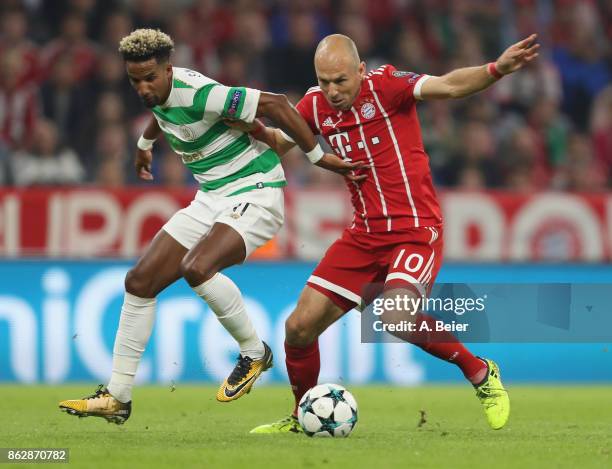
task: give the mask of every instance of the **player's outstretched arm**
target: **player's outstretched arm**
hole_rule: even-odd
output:
[[[270,146],[280,157],[296,146],[295,142],[284,138],[282,132],[278,129],[267,127],[258,119],[255,119],[251,124],[244,121],[238,120],[224,119],[225,124],[232,128],[249,134],[256,139]]]
[[[280,127],[286,135],[281,130],[266,127],[257,119],[252,123],[237,121],[225,120],[226,124],[236,129],[248,132],[255,138],[267,144],[281,156],[297,144],[306,154],[312,163],[327,170],[340,174],[352,181],[360,182],[368,177],[364,174],[356,175],[353,171],[367,167],[362,163],[354,163],[346,161],[332,154],[323,152],[314,135],[303,118],[289,102],[285,96],[262,92],[260,96],[257,112],[258,117],[267,117]]]
[[[538,56],[539,45],[536,41],[537,35],[533,34],[507,48],[496,61],[485,65],[457,69],[439,77],[433,76],[428,78],[421,86],[420,99],[438,99],[461,98],[474,94],[490,86],[503,76],[519,70]]]
[[[267,117],[279,127],[287,136],[289,140],[293,140],[306,155],[312,163],[326,169],[343,175],[352,181],[361,181],[366,177],[362,175],[356,175],[352,172],[365,166],[361,163],[352,163],[341,159],[334,155],[324,153],[310,128],[298,111],[291,105],[285,95],[262,92],[259,100],[256,117]],[[274,140],[276,147],[282,150],[286,145],[278,141],[280,135],[283,140],[287,140],[279,130],[274,133]]]
[[[284,138],[282,132],[278,129],[266,127],[260,120],[256,119],[252,124],[244,124],[249,125],[248,132],[256,139],[262,141],[270,146],[280,157],[296,146],[295,142]]]
[[[151,172],[152,154],[152,148],[155,141],[161,133],[161,130],[156,119],[152,116],[143,134],[138,140],[134,166],[138,177],[144,180],[153,180],[153,176]]]
[[[316,156],[320,159],[323,153],[314,135],[302,117],[290,103],[285,95],[263,92],[261,92],[256,115],[258,117],[265,117],[269,119],[288,135],[306,154],[310,156],[311,152],[316,151]]]

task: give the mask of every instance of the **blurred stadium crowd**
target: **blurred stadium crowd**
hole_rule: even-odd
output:
[[[177,44],[173,64],[193,68],[228,85],[241,85],[288,94],[294,103],[316,81],[312,61],[317,42],[326,34],[340,32],[353,37],[369,69],[389,62],[399,69],[439,75],[458,67],[482,64],[495,59],[508,45],[536,31],[544,48],[538,60],[525,71],[504,79],[487,92],[465,100],[419,103],[419,114],[435,180],[439,186],[471,189],[496,188],[525,193],[545,189],[599,191],[612,188],[612,0],[287,0],[180,0],[2,0],[0,14],[0,186],[94,184],[114,188],[138,183],[131,169],[135,143],[149,117],[128,83],[117,47],[119,39],[137,27],[157,27],[171,34]],[[292,187],[337,187],[344,183],[338,176],[313,168],[299,151],[282,158]],[[164,143],[155,146],[155,183],[173,188],[193,183],[177,156]]]

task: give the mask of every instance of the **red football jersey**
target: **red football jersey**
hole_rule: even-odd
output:
[[[416,111],[416,98],[420,96],[420,88],[427,76],[409,72],[397,71],[392,65],[385,65],[368,73],[362,83],[359,94],[349,111],[337,111],[330,106],[319,87],[311,87],[296,107],[314,133],[322,135],[338,156],[353,161],[362,161],[370,164],[369,177],[359,184],[347,180],[354,209],[353,230],[371,232],[397,231],[413,227],[438,225],[442,221],[441,212],[433,185],[428,159],[422,143],[420,127]]]

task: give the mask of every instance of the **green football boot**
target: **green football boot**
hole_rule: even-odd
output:
[[[486,379],[480,384],[475,386],[477,396],[483,406],[487,420],[492,429],[497,430],[505,426],[508,420],[510,412],[510,403],[508,393],[502,384],[498,365],[490,359],[482,359],[487,365],[488,369]]]
[[[270,424],[266,424],[258,426],[254,428],[249,432],[252,434],[267,434],[290,433],[304,433],[304,432],[298,421],[297,417],[292,415]]]

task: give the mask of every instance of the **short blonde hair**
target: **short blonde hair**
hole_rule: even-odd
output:
[[[150,29],[138,29],[131,32],[129,35],[122,38],[119,44],[119,51],[126,61],[142,62],[154,58],[160,62],[168,60],[172,51],[174,50],[174,43],[170,36],[160,30]]]

